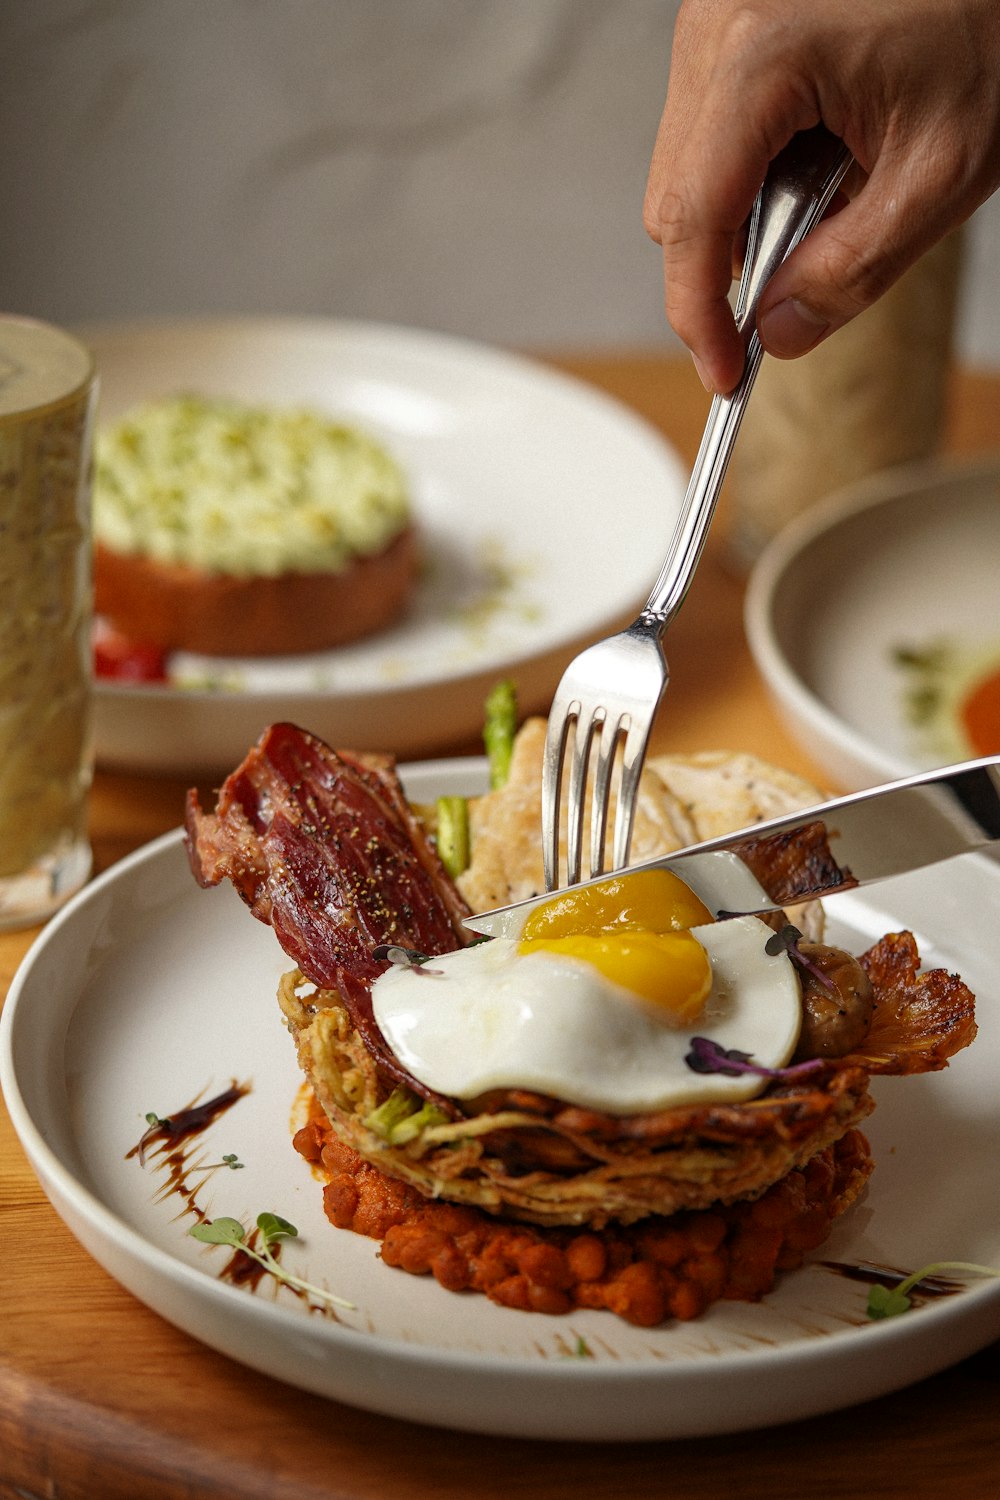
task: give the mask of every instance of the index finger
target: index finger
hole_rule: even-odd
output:
[[[644,207],[645,229],[662,247],[666,313],[671,326],[690,349],[707,388],[725,393],[733,389],[742,372],[744,351],[729,302],[736,245],[772,158],[798,129],[817,123],[815,113],[761,107],[755,111],[749,99],[736,122],[728,113],[722,121],[716,109],[705,104],[697,110],[674,110],[669,95],[653,151]]]

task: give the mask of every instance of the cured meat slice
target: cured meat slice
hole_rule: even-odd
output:
[[[195,791],[187,794],[186,843],[193,872],[201,885],[209,888],[229,879],[256,917],[272,927],[283,949],[312,984],[337,991],[376,1058],[396,1077],[413,1083],[387,1051],[371,1014],[370,984],[388,965],[373,954],[380,945],[392,944],[432,955],[464,945],[470,936],[460,923],[467,910],[407,803],[391,757],[335,752],[319,739],[289,722],[272,725],[222,786],[214,813],[202,811]]]
[[[286,722],[271,726],[222,786],[214,814],[202,812],[195,792],[189,793],[186,822],[187,846],[195,877],[205,887],[229,878],[256,916],[273,927],[284,949],[313,983],[336,987],[343,972],[368,983],[387,966],[371,956],[379,944],[396,944],[431,954],[451,950],[467,941],[461,918],[468,913],[404,797],[391,757],[336,753],[316,737]]]

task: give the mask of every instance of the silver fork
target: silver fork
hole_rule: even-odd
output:
[[[572,661],[560,681],[550,710],[543,764],[542,799],[542,840],[546,890],[559,886],[560,813],[565,762],[569,752],[566,885],[580,880],[588,773],[595,740],[597,744],[591,811],[591,876],[604,872],[610,793],[619,744],[622,748],[612,867],[620,868],[628,861],[638,784],[653,721],[670,677],[662,637],[685,597],[701,555],[736,438],[763,354],[756,332],[756,314],[761,293],[772,273],[820,219],[852,161],[844,144],[820,126],[797,135],[772,163],[752,212],[735,316],[746,346],[744,372],[732,394],[713,398],[702,441],[665,561],[648,600],[636,620],[622,632],[588,647]]]

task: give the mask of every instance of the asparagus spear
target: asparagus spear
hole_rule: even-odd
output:
[[[470,850],[467,798],[459,796],[443,796],[436,800],[436,837],[438,853],[448,873],[454,878],[462,874],[469,864]]]
[[[486,698],[483,738],[488,758],[491,790],[504,786],[509,774],[512,747],[516,729],[517,711],[516,689],[512,681],[505,679],[495,685]]]

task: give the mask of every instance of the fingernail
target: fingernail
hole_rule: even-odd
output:
[[[715,386],[702,363],[696,355],[692,355],[693,363],[697,374],[703,386],[707,392],[715,394]]]
[[[830,330],[830,323],[797,299],[787,299],[766,310],[760,317],[759,330],[762,341],[768,352],[779,357],[795,357],[811,350]]]

